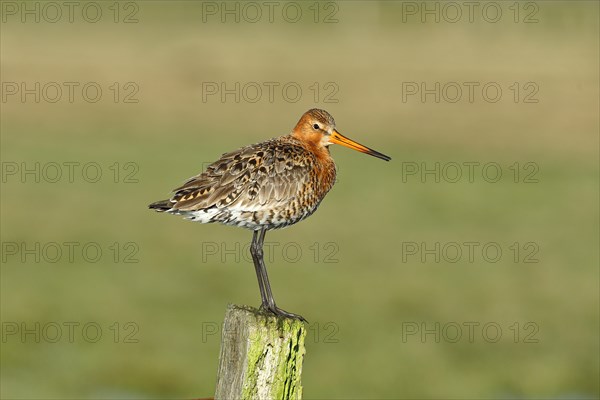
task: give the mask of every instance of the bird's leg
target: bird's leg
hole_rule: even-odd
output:
[[[264,252],[263,254],[264,238],[266,233],[266,229],[262,229],[257,236],[257,258],[259,265],[258,271],[260,273],[266,298],[266,302],[262,302],[265,308],[272,311],[276,309],[276,305],[274,299],[271,289],[270,284],[267,273],[266,266],[264,262]]]
[[[268,308],[267,296],[265,290],[261,269],[261,265],[258,257],[262,258],[262,245],[259,246],[257,239],[258,239],[258,231],[254,231],[252,240],[250,250],[255,268],[256,273],[260,291],[262,303],[261,307]]]
[[[253,240],[253,245],[256,244],[255,251],[259,267],[257,267],[257,274],[260,272],[262,283],[266,298],[266,305],[263,297],[263,308],[264,308],[277,315],[290,318],[295,318],[305,322],[307,322],[302,316],[288,312],[277,307],[272,293],[268,277],[266,266],[264,262],[263,247],[266,230],[264,227],[258,235],[257,240]],[[254,238],[256,238],[257,231],[256,230]]]

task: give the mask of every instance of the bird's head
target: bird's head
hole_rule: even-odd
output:
[[[292,132],[292,135],[298,139],[306,142],[319,148],[325,148],[332,144],[338,144],[387,161],[392,158],[358,143],[344,136],[337,131],[335,121],[331,115],[327,111],[319,109],[311,109],[304,113]]]

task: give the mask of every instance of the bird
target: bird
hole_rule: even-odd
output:
[[[189,220],[202,223],[217,223],[245,228],[252,231],[250,250],[257,277],[261,298],[261,310],[283,317],[305,320],[301,315],[285,311],[276,305],[269,281],[263,255],[263,245],[266,232],[298,223],[314,213],[326,195],[332,188],[336,179],[336,167],[329,148],[331,144],[341,145],[389,162],[390,157],[343,136],[337,129],[334,118],[325,110],[313,108],[303,114],[291,133],[244,147],[222,155],[220,159],[207,166],[203,172],[190,178],[182,185],[174,189],[171,198],[151,203],[148,207],[156,211],[182,216]]]

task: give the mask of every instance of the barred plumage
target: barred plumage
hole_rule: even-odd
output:
[[[223,155],[219,160],[209,165],[205,171],[191,178],[181,186],[175,189],[172,198],[150,204],[149,208],[164,212],[181,215],[190,220],[205,223],[217,222],[247,228],[254,231],[252,253],[257,273],[264,308],[279,315],[302,318],[297,315],[286,312],[276,307],[271,292],[262,255],[262,244],[266,231],[283,227],[299,222],[312,214],[335,183],[336,168],[327,146],[333,143],[340,144],[388,161],[389,157],[357,143],[341,135],[335,128],[335,122],[332,116],[324,110],[312,109],[304,114],[290,134],[248,146]]]
[[[254,230],[264,227],[274,229],[290,225],[299,221],[313,213],[326,193],[331,189],[335,181],[336,171],[333,161],[323,162],[309,149],[305,143],[290,135],[288,135],[245,147],[233,152],[225,154],[217,161],[208,166],[205,172],[191,178],[183,185],[175,189],[175,195],[167,200],[155,203],[149,207],[162,211],[182,215],[191,220],[206,223],[216,222],[248,228]]]

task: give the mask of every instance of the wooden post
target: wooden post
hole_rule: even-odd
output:
[[[219,365],[215,400],[246,399],[301,399],[302,395],[301,376],[303,359],[305,352],[304,341],[306,334],[305,326],[300,320],[277,317],[247,306],[230,305],[227,309],[223,326]]]

